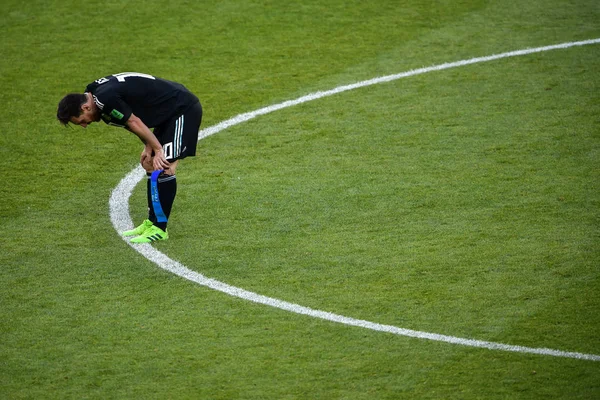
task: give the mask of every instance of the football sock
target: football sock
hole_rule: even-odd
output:
[[[151,185],[151,175],[150,173],[146,173],[147,177],[147,195],[148,215],[148,219],[155,225],[157,221],[152,202]]]
[[[162,174],[158,176],[156,183],[160,208],[156,211],[156,206],[153,202],[152,195],[152,185],[151,174],[147,174],[148,177],[147,182],[148,219],[156,226],[165,231],[174,201],[177,190],[177,183],[175,175],[168,175]],[[157,211],[164,218],[157,217]],[[167,221],[163,221],[166,216]]]
[[[158,177],[158,195],[164,216],[168,219],[170,215],[175,198],[177,190],[177,183],[175,175],[165,175],[163,174]],[[167,221],[162,222],[157,220],[161,218],[157,218],[155,225],[164,231],[166,231]]]

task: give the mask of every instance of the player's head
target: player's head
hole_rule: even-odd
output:
[[[72,93],[65,96],[59,103],[57,113],[58,120],[65,126],[70,122],[74,124],[86,127],[93,122],[100,120],[100,115],[91,95],[87,93]]]

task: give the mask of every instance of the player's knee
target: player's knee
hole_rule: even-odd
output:
[[[153,158],[150,158],[145,160],[145,161],[141,163],[142,166],[146,172],[146,173],[150,174],[154,171]],[[165,169],[163,172],[164,175],[175,175],[177,166],[179,162],[179,160],[174,160],[176,161],[171,162],[169,168]]]
[[[177,166],[179,162],[179,160],[174,160],[176,161],[171,162],[169,168],[168,168],[164,170],[164,174],[169,175],[175,175]]]
[[[154,169],[152,160],[153,160],[152,158],[148,158],[142,162],[141,165],[147,173],[152,173]]]

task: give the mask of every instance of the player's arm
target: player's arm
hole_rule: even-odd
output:
[[[132,113],[126,123],[126,128],[137,136],[145,145],[145,147],[140,160],[142,164],[147,157],[152,157],[152,152],[154,152],[153,166],[155,170],[168,169],[170,165],[164,155],[163,149],[160,143],[153,133],[143,122],[143,121]]]

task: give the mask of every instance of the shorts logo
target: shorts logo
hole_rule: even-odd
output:
[[[111,112],[111,116],[118,119],[121,119],[125,116],[122,113],[115,109],[114,108]]]

